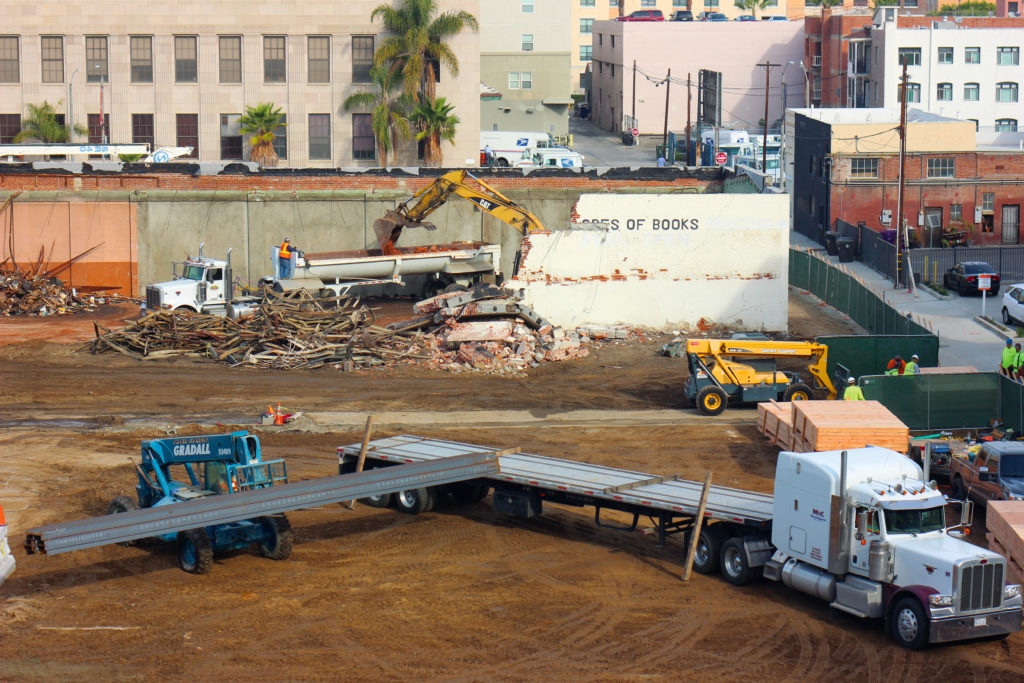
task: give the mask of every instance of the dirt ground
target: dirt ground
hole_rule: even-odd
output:
[[[0,494],[19,568],[0,589],[0,680],[461,680],[590,679],[908,680],[939,677],[988,681],[1024,679],[1024,638],[956,644],[912,654],[888,643],[879,625],[829,610],[825,603],[762,580],[739,590],[702,574],[681,583],[682,549],[678,537],[659,550],[649,528],[623,533],[595,527],[592,510],[549,505],[539,519],[513,520],[492,512],[490,501],[413,516],[357,505],[353,511],[334,505],[288,513],[297,538],[292,558],[276,563],[248,550],[217,558],[210,575],[182,573],[171,550],[161,545],[110,546],[54,556],[26,556],[20,547],[26,528],[102,514],[111,498],[134,487],[134,471],[126,456],[137,456],[140,439],[250,427],[260,433],[266,457],[285,459],[293,481],[336,473],[336,446],[358,442],[362,430],[354,423],[304,422],[278,429],[252,426],[267,403],[279,402],[313,416],[343,413],[432,416],[415,433],[696,479],[710,469],[717,484],[770,492],[776,452],[756,432],[753,409],[731,409],[720,419],[698,418],[682,397],[683,361],[656,355],[667,336],[596,346],[590,358],[540,367],[521,378],[439,373],[411,366],[352,373],[249,371],[184,360],[154,363],[74,352],[92,333],[92,323],[130,314],[128,309],[65,319],[0,321]],[[798,292],[791,295],[791,333],[795,336],[850,332],[854,327]],[[600,420],[560,421],[555,417],[577,410],[599,411]],[[409,431],[397,416],[374,433],[378,437]],[[496,425],[489,415],[525,415]]]

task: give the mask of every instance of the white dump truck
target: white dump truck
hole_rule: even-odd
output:
[[[692,568],[701,573],[721,572],[727,582],[742,586],[762,576],[827,601],[832,608],[863,618],[880,619],[897,643],[912,650],[933,643],[1002,636],[1022,629],[1021,586],[1007,583],[1007,562],[1001,555],[964,541],[961,534],[970,524],[972,503],[962,501],[960,525],[946,526],[945,515],[947,500],[934,482],[924,482],[921,468],[904,455],[876,446],[839,452],[779,453],[773,495],[710,485],[703,505],[702,483],[524,453],[499,454],[499,476],[443,487],[423,487],[363,501],[373,506],[391,506],[408,513],[424,512],[449,492],[458,500],[481,500],[492,487],[495,512],[521,517],[538,516],[548,503],[595,507],[597,524],[632,531],[642,516],[653,521],[660,545],[670,533],[693,535],[699,510],[703,512]],[[353,471],[363,452],[368,469],[493,450],[484,446],[402,435],[338,448],[340,474]],[[601,524],[602,508],[633,514],[633,525]]]

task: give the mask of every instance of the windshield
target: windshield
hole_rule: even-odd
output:
[[[944,507],[938,507],[921,510],[885,510],[885,518],[888,533],[893,534],[924,533],[944,529]]]
[[[193,265],[185,265],[182,276],[185,279],[200,281],[204,279],[204,268]]]
[[[1024,478],[1024,455],[1003,454],[999,464],[999,472],[1003,477],[1016,478]]]
[[[991,273],[995,272],[993,268],[986,263],[978,262],[976,263],[965,263],[964,268],[966,273],[974,274],[979,273]]]

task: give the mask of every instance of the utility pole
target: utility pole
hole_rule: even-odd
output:
[[[774,64],[767,60],[765,63],[756,65],[766,69],[765,82],[765,103],[763,125],[762,163],[761,173],[767,173],[767,165],[766,161],[767,149],[767,138],[768,122],[769,100],[770,67],[778,67],[782,64]]]
[[[636,117],[636,84],[637,64],[635,58],[633,62],[632,87],[632,124],[631,128],[638,128]],[[633,136],[633,143],[635,146],[638,142],[638,136]]]
[[[690,166],[691,125],[691,113],[692,91],[691,72],[688,72],[687,79],[687,115],[686,138],[686,165]]]
[[[904,215],[905,160],[906,130],[906,106],[907,66],[906,59],[903,60],[900,90],[900,122],[898,130],[899,138],[899,176],[897,205],[896,252],[896,275],[894,287],[899,289],[902,278],[904,247],[902,243]]]
[[[670,82],[671,76],[671,69],[669,68],[665,79],[666,89],[665,114],[663,134],[663,154],[668,162],[667,140],[669,107]],[[673,165],[675,161],[675,157],[673,152],[672,159]]]

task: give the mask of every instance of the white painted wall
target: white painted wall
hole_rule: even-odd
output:
[[[518,275],[507,286],[525,289],[527,302],[556,325],[623,324],[668,329],[695,325],[701,320],[739,325],[746,329],[786,330],[788,301],[789,198],[785,195],[620,195],[590,194],[581,196],[575,210],[578,220],[567,230],[531,234],[524,242],[523,260]]]

